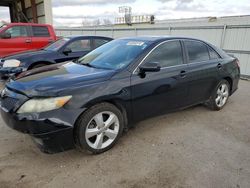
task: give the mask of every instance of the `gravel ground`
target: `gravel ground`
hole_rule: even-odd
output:
[[[82,187],[86,188],[91,187],[123,187],[130,188],[148,187],[152,188],[157,187],[216,187],[220,188],[225,187],[246,188],[250,187],[250,81],[240,81],[239,90],[229,99],[228,103],[224,109],[218,112],[211,111],[202,106],[197,106],[178,112],[161,116],[143,121],[137,124],[137,126],[124,135],[113,149],[103,154],[97,155],[92,155],[81,153],[76,150],[69,151],[51,155],[41,153],[34,145],[29,136],[14,131],[8,128],[0,118],[0,188],[19,187],[27,188],[32,187],[64,187],[77,188]]]

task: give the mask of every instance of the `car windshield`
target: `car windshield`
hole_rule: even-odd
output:
[[[137,57],[149,46],[150,42],[141,41],[129,40],[125,39],[121,39],[119,40],[115,40],[108,43],[98,48],[84,56],[78,60],[79,63],[91,66],[98,68],[109,69],[117,70],[125,67],[128,65]]]
[[[61,39],[60,39],[49,45],[45,48],[43,49],[45,50],[56,51],[61,48],[64,44],[70,40],[69,38],[63,38]]]

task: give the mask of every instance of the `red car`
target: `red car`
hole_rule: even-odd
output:
[[[9,24],[3,24],[0,28],[0,57],[3,57],[14,54],[18,52],[22,52],[23,51],[39,49],[43,47],[56,40],[57,39],[56,35],[52,26],[47,24],[23,23],[11,23]]]

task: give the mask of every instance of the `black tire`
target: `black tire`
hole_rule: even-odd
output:
[[[75,125],[74,134],[74,138],[76,146],[80,151],[88,151],[94,154],[97,154],[102,153],[112,148],[116,143],[120,137],[123,131],[124,125],[123,115],[122,114],[120,110],[115,106],[109,103],[101,103],[93,106],[81,115]],[[114,113],[117,117],[119,121],[119,130],[117,135],[111,144],[104,148],[100,149],[96,149],[92,147],[89,145],[85,136],[85,132],[87,128],[89,123],[93,118],[93,117],[101,112],[105,112],[108,111]]]
[[[222,109],[226,104],[230,95],[230,85],[227,80],[223,80],[225,79],[221,80],[214,90],[208,102],[205,103],[206,106],[212,110],[213,110],[217,111]],[[216,99],[218,96],[217,92],[219,88],[223,85],[224,85],[225,83],[228,89],[228,95],[226,99],[224,104],[221,106],[220,106],[216,103]]]

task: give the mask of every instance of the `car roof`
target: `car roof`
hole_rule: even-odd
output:
[[[98,36],[92,35],[94,36],[90,35],[89,36],[87,35],[88,36],[84,35],[72,35],[68,36],[64,36],[63,38],[77,39],[78,38],[100,38],[111,39],[112,41],[112,38],[103,36]]]
[[[206,44],[216,51],[222,57],[226,57],[228,56],[224,51],[208,42],[204,41],[200,39],[189,37],[172,36],[139,36],[137,37],[131,37],[121,38],[121,40],[130,40],[139,41],[157,43],[165,41],[174,39],[187,40],[193,40],[202,42]]]
[[[49,26],[49,27],[52,25],[48,24],[41,24],[33,23],[29,23],[15,22],[17,23],[11,22],[13,23],[8,23],[5,25],[12,26]]]
[[[171,36],[170,36],[140,36],[136,37],[130,37],[120,38],[123,40],[137,40],[144,41],[155,42],[167,40],[176,39],[186,39],[195,40],[202,41],[202,40],[194,38],[188,37]]]

